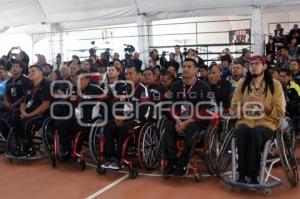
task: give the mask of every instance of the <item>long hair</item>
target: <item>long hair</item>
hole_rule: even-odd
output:
[[[264,72],[264,78],[266,85],[264,91],[265,96],[267,96],[267,94],[268,88],[273,96],[274,93],[274,83],[271,75],[266,69]],[[248,69],[247,75],[246,73],[245,82],[244,80],[241,90],[243,95],[246,88],[247,86],[248,91],[248,95],[251,91],[251,84],[250,86],[252,78],[251,74]]]

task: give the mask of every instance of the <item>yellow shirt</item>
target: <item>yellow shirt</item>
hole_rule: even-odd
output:
[[[238,121],[236,124],[236,128],[241,124],[245,124],[252,128],[259,125],[272,129],[274,131],[280,127],[281,121],[285,117],[286,102],[284,97],[284,93],[280,82],[276,80],[273,80],[274,86],[274,91],[273,96],[269,88],[266,96],[265,93],[258,96],[259,100],[265,104],[269,106],[271,105],[272,112],[270,114],[262,113],[259,118],[249,118],[243,114],[243,106],[246,107],[245,102],[247,104],[248,98],[251,94],[251,92],[248,93],[248,88],[246,87],[243,95],[241,90],[244,79],[241,79],[238,83],[232,99],[231,106],[230,110],[236,115],[238,116]],[[264,82],[263,85],[264,88]]]

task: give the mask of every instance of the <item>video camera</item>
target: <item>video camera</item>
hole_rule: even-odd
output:
[[[132,57],[132,53],[135,51],[135,47],[133,45],[125,44],[123,45],[127,47],[124,48],[125,55],[125,59],[130,59]]]

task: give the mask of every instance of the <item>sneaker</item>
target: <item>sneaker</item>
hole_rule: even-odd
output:
[[[163,174],[164,176],[168,176],[173,174],[175,169],[175,165],[172,163],[168,162],[164,169],[163,170]]]
[[[102,164],[101,163],[101,168],[108,169],[109,169],[109,164],[110,166],[111,162],[107,161],[105,162]]]
[[[120,168],[119,163],[118,163],[115,161],[111,162],[108,166],[108,169],[115,170],[120,170]]]

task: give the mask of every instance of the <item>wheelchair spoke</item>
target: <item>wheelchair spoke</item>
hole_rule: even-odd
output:
[[[145,132],[140,132],[143,133],[143,137],[141,145],[141,149],[140,149],[142,157],[141,156],[144,166],[145,164],[146,168],[153,169],[157,167],[158,165],[158,157],[157,153],[158,147],[158,141],[159,143],[157,128],[154,126],[150,126],[146,128]]]

